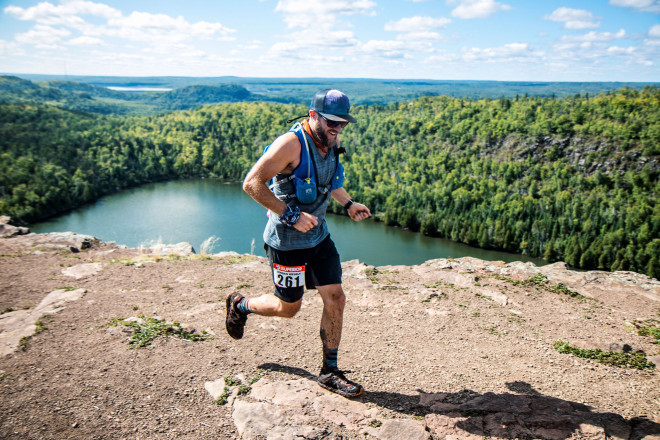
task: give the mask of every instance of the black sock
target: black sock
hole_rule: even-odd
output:
[[[336,369],[337,367],[338,349],[324,349],[323,358],[323,369],[325,370],[332,369]]]
[[[254,312],[249,308],[249,299],[244,297],[240,300],[236,306],[239,312],[244,314],[247,315]]]

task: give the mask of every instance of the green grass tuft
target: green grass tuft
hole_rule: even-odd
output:
[[[620,352],[604,351],[600,349],[582,349],[571,346],[568,342],[562,341],[554,341],[554,347],[558,352],[566,354],[571,354],[578,357],[596,360],[599,363],[621,367],[627,367],[641,370],[646,369],[655,369],[655,364],[647,360],[646,354],[642,352],[634,352],[630,353],[624,352]]]
[[[573,298],[589,299],[575,291],[571,290],[564,285],[560,283],[551,286],[548,279],[544,274],[538,273],[537,274],[524,280],[515,280],[509,277],[494,274],[493,277],[499,280],[506,281],[516,286],[535,287],[538,289],[543,289],[552,292],[566,295]]]
[[[139,348],[151,346],[153,341],[160,336],[168,337],[171,336],[190,341],[201,341],[209,339],[211,337],[204,333],[200,334],[188,332],[177,322],[168,322],[163,320],[159,320],[152,317],[148,318],[142,315],[137,317],[144,321],[142,323],[131,321],[126,321],[120,318],[115,318],[110,321],[110,326],[122,325],[133,329],[133,334],[129,340],[130,348]]]
[[[660,327],[657,320],[648,320],[644,322],[634,321],[633,324],[636,327],[638,335],[643,336],[649,336],[655,339],[656,344],[660,345]]]
[[[217,404],[221,406],[226,404],[230,395],[232,394],[232,389],[238,387],[238,395],[243,395],[249,393],[252,385],[262,378],[264,374],[264,371],[258,370],[255,376],[247,380],[247,383],[243,383],[240,379],[234,377],[228,376],[224,376],[225,387],[223,393],[216,401]]]

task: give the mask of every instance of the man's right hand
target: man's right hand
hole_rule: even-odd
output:
[[[311,229],[318,224],[318,218],[306,212],[301,212],[299,220],[292,226],[301,232],[305,233]]]

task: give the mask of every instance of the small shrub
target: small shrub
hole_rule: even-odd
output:
[[[172,336],[191,341],[201,341],[211,338],[203,332],[202,334],[192,333],[184,330],[178,322],[169,322],[151,317],[138,316],[144,322],[126,321],[120,318],[112,319],[109,325],[114,326],[121,325],[133,328],[133,334],[129,340],[130,348],[138,348],[150,346],[153,340],[160,336]]]
[[[452,283],[447,282],[440,280],[438,280],[433,283],[434,284],[424,285],[425,288],[435,288],[446,287],[453,288],[456,286]]]
[[[254,261],[258,258],[252,255],[239,255],[237,256],[231,256],[227,258],[224,262],[228,265],[247,263],[248,262]]]
[[[36,328],[35,330],[35,334],[37,334],[41,333],[46,330],[47,330],[47,328],[41,320],[38,320],[34,323]]]
[[[377,274],[380,272],[375,268],[369,268],[365,270],[365,275],[367,275],[372,283],[374,284],[378,284]]]
[[[437,299],[441,299],[447,296],[445,293],[441,293],[439,294],[435,293],[431,293],[429,296],[421,300],[422,303],[426,303],[431,302],[431,300],[435,298]]]
[[[620,352],[604,351],[600,349],[582,349],[571,346],[568,342],[562,341],[554,341],[554,347],[559,353],[571,354],[578,357],[596,360],[599,363],[615,366],[624,367],[628,367],[642,370],[655,368],[655,364],[647,360],[646,354],[642,352],[634,352],[630,353],[624,352]]]
[[[643,336],[648,336],[654,339],[656,344],[660,345],[660,327],[657,320],[648,320],[643,323],[642,322],[634,321],[633,324],[637,330],[638,335]]]
[[[515,280],[509,277],[502,276],[497,274],[493,275],[493,277],[499,280],[508,282],[516,286],[534,287],[541,288],[547,291],[563,294],[573,298],[587,299],[586,297],[575,291],[571,290],[561,283],[554,285],[550,285],[547,277],[540,273],[535,274],[535,275],[524,280]]]
[[[242,395],[247,394],[251,390],[251,386],[263,377],[264,373],[262,370],[258,370],[255,376],[247,380],[247,383],[243,383],[240,379],[234,377],[228,376],[224,376],[225,387],[223,393],[216,401],[217,404],[222,406],[226,404],[228,399],[232,392],[232,389],[238,387],[239,392],[238,395]]]

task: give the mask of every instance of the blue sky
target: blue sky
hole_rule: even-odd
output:
[[[0,73],[37,73],[67,75],[168,76],[322,77],[414,79],[558,81],[660,81],[660,0],[257,0],[119,0],[26,0],[0,0]]]

